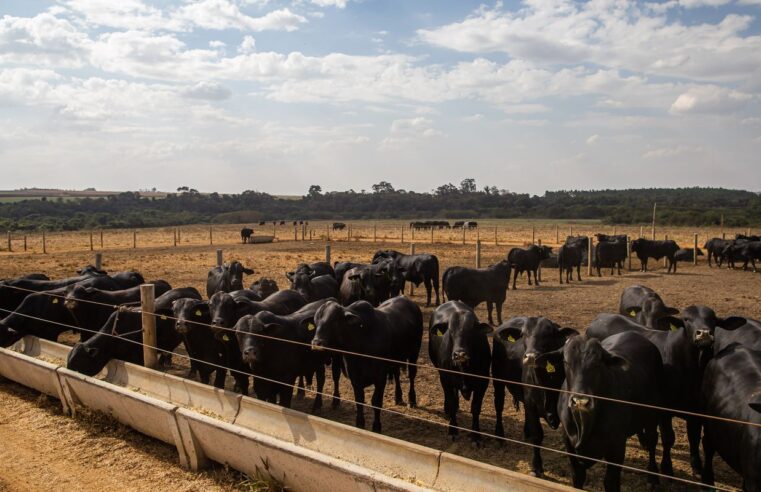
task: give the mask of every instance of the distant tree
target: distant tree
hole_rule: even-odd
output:
[[[460,190],[464,193],[474,193],[477,189],[475,179],[471,178],[466,178],[461,181],[460,186]]]
[[[378,183],[373,185],[372,184],[372,188],[374,193],[392,193],[395,191],[393,186],[388,182],[382,181]]]
[[[459,193],[459,189],[451,183],[447,183],[436,188],[434,192],[435,195],[442,196],[451,195]]]
[[[309,188],[308,192],[308,196],[311,197],[316,197],[321,195],[322,191],[322,189],[320,185],[311,185]]]
[[[189,191],[189,187],[187,186],[181,186],[177,188],[177,192],[187,192]]]

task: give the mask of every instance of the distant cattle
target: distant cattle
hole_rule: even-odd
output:
[[[466,221],[463,225],[462,227],[466,229],[473,229],[478,228],[478,223],[475,221]]]
[[[267,225],[266,224],[266,222],[264,221],[260,221],[258,225],[261,226]]]
[[[447,229],[451,227],[448,221],[438,221],[430,220],[428,221],[418,221],[410,222],[409,227],[416,230],[421,229]]]
[[[596,236],[598,242],[616,242],[621,241],[625,242],[629,239],[627,235],[610,235],[599,233],[594,235]]]
[[[674,256],[676,261],[689,262],[694,261],[695,256],[695,252],[693,248],[681,248],[676,252]],[[697,250],[697,256],[704,256],[703,252],[699,247]]]
[[[621,271],[623,264],[627,257],[627,246],[626,237],[623,236],[624,239],[611,239],[598,242],[595,246],[594,253],[594,262],[599,278],[601,275],[601,268],[606,267],[611,267],[611,276],[616,268],[618,275],[621,275]]]
[[[761,241],[761,236],[755,235],[736,234],[735,239],[738,240],[757,241]]]
[[[334,231],[338,230],[342,230],[346,228],[346,224],[341,222],[335,222],[332,224],[332,228]]]
[[[560,247],[557,257],[557,263],[559,271],[559,280],[562,285],[563,281],[563,276],[566,275],[566,283],[571,283],[573,276],[573,269],[576,268],[577,280],[581,282],[581,277],[580,272],[584,254],[583,247],[577,244],[565,244]]]
[[[250,239],[254,231],[250,228],[242,228],[240,232],[242,243],[245,244],[250,241]]]
[[[510,264],[504,260],[481,270],[457,266],[448,268],[443,274],[442,282],[445,295],[448,299],[461,301],[473,309],[482,302],[487,302],[488,322],[493,325],[492,309],[495,305],[498,323],[502,323],[502,310],[510,280]]]
[[[513,270],[513,282],[512,289],[516,290],[516,284],[517,276],[523,272],[527,272],[528,280],[528,284],[532,286],[531,273],[533,272],[536,285],[539,286],[539,279],[537,275],[537,271],[541,261],[548,258],[552,251],[552,247],[544,246],[531,245],[527,249],[513,248],[507,254],[507,260]]]
[[[435,304],[439,305],[439,263],[438,259],[435,255],[427,254],[423,254],[407,255],[394,250],[382,250],[375,253],[372,259],[372,263],[381,263],[391,259],[398,270],[403,273],[404,279],[418,286],[422,283],[425,285],[427,297],[426,306],[431,305],[432,288],[435,293]]]
[[[461,229],[465,223],[465,221],[455,221],[453,225],[452,224],[452,229]]]
[[[229,292],[243,289],[243,285],[242,278],[243,274],[250,275],[254,273],[254,270],[244,267],[239,261],[234,261],[230,263],[226,263],[221,266],[213,267],[209,272],[207,276],[207,296],[210,298],[215,292]]]
[[[631,251],[636,254],[641,263],[641,271],[646,272],[649,257],[658,260],[664,257],[668,259],[668,273],[676,273],[677,265],[674,255],[680,249],[676,242],[672,240],[656,241],[639,238],[631,242]]]
[[[285,220],[281,220],[279,223],[279,225],[285,225]]]
[[[756,270],[755,260],[761,260],[761,241],[748,241],[744,242],[736,242],[725,247],[723,254],[723,256],[727,258],[728,266],[734,269],[736,261],[743,261],[743,270],[747,270],[748,262],[752,263],[752,267],[754,274]]]
[[[722,265],[722,252],[726,246],[732,243],[732,241],[727,240],[719,238],[713,238],[704,243],[704,248],[707,252],[709,268],[712,266],[712,259],[716,262],[719,267]]]

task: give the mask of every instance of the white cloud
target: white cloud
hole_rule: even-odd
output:
[[[183,6],[173,13],[173,18],[207,29],[218,30],[235,29],[255,31],[274,30],[292,31],[298,29],[300,25],[306,22],[306,18],[292,12],[286,8],[272,11],[261,17],[254,18],[243,13],[236,4],[228,0],[202,0]]]
[[[642,156],[645,159],[656,159],[680,156],[684,154],[694,154],[703,152],[703,148],[698,146],[676,145],[678,146],[662,147],[646,151]]]
[[[600,140],[600,136],[597,134],[593,134],[595,135],[592,135],[586,139],[586,143],[591,146],[594,145]]]
[[[689,8],[708,7],[718,7],[729,4],[733,0],[679,0],[679,5],[689,9]]]
[[[6,15],[0,21],[0,63],[17,63],[41,66],[68,67],[78,67],[83,65],[87,59],[90,43],[88,36],[80,31],[68,21],[54,16],[48,13],[43,13],[31,18],[15,17]]]
[[[230,89],[216,82],[199,82],[193,86],[184,89],[180,92],[186,97],[195,99],[216,100],[215,101],[227,99],[232,95]]]
[[[222,41],[218,40],[212,40],[208,43],[210,48],[221,49],[226,47],[226,43]]]
[[[752,95],[746,94],[741,92],[712,85],[704,85],[691,88],[678,96],[671,106],[670,111],[673,114],[702,113],[729,113],[734,112],[744,107],[749,101],[753,99]]]
[[[479,113],[471,115],[462,118],[462,121],[469,123],[473,123],[481,121],[484,119],[484,115]]]
[[[246,54],[251,53],[255,51],[256,43],[255,39],[251,35],[246,35],[238,48],[238,53]]]
[[[311,3],[321,7],[336,7],[342,9],[346,7],[348,0],[309,0]]]

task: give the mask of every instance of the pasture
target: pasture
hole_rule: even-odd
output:
[[[307,231],[288,223],[284,226],[254,225],[255,235],[275,235],[279,241],[269,244],[240,244],[240,225],[213,226],[211,239],[208,225],[182,226],[178,246],[174,246],[175,228],[133,230],[105,230],[102,249],[96,231],[93,249],[104,253],[103,268],[109,271],[139,270],[147,280],[164,279],[175,287],[192,286],[204,293],[207,272],[215,263],[215,249],[223,248],[225,261],[238,260],[256,272],[243,280],[246,286],[263,275],[275,279],[281,288],[289,286],[284,273],[299,263],[325,260],[325,239],[331,238],[331,261],[369,261],[376,249],[394,249],[408,253],[412,241],[417,251],[438,255],[442,271],[453,265],[474,266],[476,241],[480,239],[482,267],[502,260],[510,247],[529,244],[532,238],[552,247],[569,235],[591,235],[598,232],[640,236],[640,226],[614,227],[591,222],[509,221],[483,220],[478,230],[435,230],[421,231],[411,231],[408,221],[346,222],[352,230],[332,231],[328,222],[311,222]],[[562,326],[583,330],[598,313],[617,312],[622,289],[639,283],[655,289],[669,305],[681,308],[698,303],[712,307],[721,317],[736,314],[761,319],[761,276],[739,270],[709,269],[705,257],[700,257],[698,266],[682,262],[677,275],[666,275],[661,262],[651,262],[649,273],[627,272],[622,276],[612,276],[604,269],[602,278],[586,276],[586,268],[581,269],[583,281],[560,286],[556,269],[543,269],[541,286],[527,286],[525,276],[518,279],[518,290],[509,290],[502,317],[523,316],[546,316]],[[423,368],[417,373],[418,407],[414,409],[394,405],[393,391],[387,389],[384,407],[398,414],[383,412],[384,434],[522,472],[528,473],[531,456],[530,447],[488,438],[477,448],[464,436],[453,442],[446,435],[443,398],[436,370]],[[32,272],[44,272],[52,278],[66,277],[92,261],[89,232],[46,234],[46,254],[42,256],[41,236],[27,236],[27,253],[23,252],[20,235],[13,235],[13,253],[0,252],[0,278],[13,277]],[[698,234],[700,248],[708,238],[723,234],[718,228],[657,228],[656,237],[674,239],[683,247],[692,247],[694,234]],[[673,450],[675,476],[693,480],[683,421],[675,421],[678,441]],[[567,457],[544,450],[546,479],[568,484],[570,475]],[[523,413],[515,411],[508,396],[505,412],[505,432],[509,439],[522,440]],[[324,406],[321,416],[353,426],[354,406],[344,401],[338,410]],[[628,441],[626,465],[646,469],[647,456],[634,437]],[[740,479],[716,457],[716,485],[740,488]],[[486,393],[481,421],[481,429],[491,434],[495,425],[492,387]],[[623,490],[642,490],[647,486],[644,475],[623,471]],[[604,467],[596,464],[590,471],[587,488],[601,490]],[[545,446],[563,450],[561,432],[545,428]],[[432,308],[425,308],[425,289],[420,285],[411,297],[422,307],[426,326]],[[697,487],[662,481],[665,490],[693,490]],[[427,335],[424,336],[419,363],[429,366]],[[469,427],[468,405],[461,405],[460,426]],[[176,374],[185,374],[187,365],[181,357],[174,357]],[[293,402],[296,409],[308,411],[312,400],[308,394],[305,400]],[[351,398],[350,382],[344,377],[341,392],[344,398]],[[476,311],[481,320],[487,319],[483,303]],[[726,230],[727,238],[746,230]],[[73,343],[77,337],[66,335],[63,342]],[[632,258],[632,268],[639,269],[639,260]],[[325,393],[330,393],[332,383],[327,379]],[[643,235],[650,237],[649,225]]]

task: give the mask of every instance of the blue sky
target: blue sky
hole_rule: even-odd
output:
[[[473,176],[479,185],[540,194],[546,190],[670,186],[723,186],[761,191],[758,174],[761,145],[761,0],[671,0],[663,2],[532,0],[517,2],[334,0],[200,0],[196,1],[104,0],[20,1],[0,3],[0,188],[33,187],[172,190],[183,184],[204,191],[236,192],[251,188],[277,194],[302,194],[314,183],[327,190],[364,189],[383,179],[400,188],[427,191],[440,184]]]

